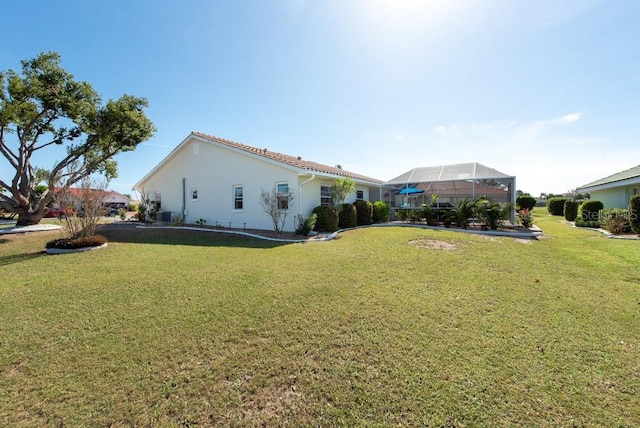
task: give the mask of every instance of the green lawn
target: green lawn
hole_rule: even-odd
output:
[[[0,426],[359,426],[508,427],[516,426],[587,427],[640,427],[640,241],[613,240],[588,230],[575,229],[542,211],[536,211],[535,221],[546,233],[541,241],[526,241],[411,228],[366,228],[343,233],[338,240],[320,243],[280,245],[263,241],[198,232],[136,231],[109,232],[110,244],[103,250],[59,256],[44,255],[43,247],[56,233],[0,236]],[[452,250],[431,249],[432,241],[451,244]]]

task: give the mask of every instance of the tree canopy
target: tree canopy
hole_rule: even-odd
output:
[[[33,59],[22,61],[22,73],[11,70],[0,72],[0,153],[15,173],[11,181],[6,181],[4,176],[0,177],[0,207],[6,211],[19,214],[18,225],[38,224],[44,213],[46,206],[55,199],[54,188],[68,189],[89,175],[99,173],[109,179],[117,177],[117,163],[113,158],[120,153],[133,150],[142,142],[150,138],[156,130],[154,126],[143,110],[149,105],[146,99],[126,94],[115,100],[110,99],[105,103],[89,83],[74,80],[74,76],[62,68],[59,53],[42,53]],[[64,146],[66,151],[62,158],[54,163],[51,169],[31,164],[33,156],[36,152],[54,146]],[[46,182],[46,189],[36,191],[36,186],[42,182]]]

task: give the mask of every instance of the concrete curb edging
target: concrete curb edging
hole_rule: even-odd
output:
[[[73,253],[83,252],[95,250],[107,247],[108,243],[105,243],[99,246],[85,247],[74,249],[70,249],[48,248],[46,249],[46,253],[52,255],[68,254]]]
[[[267,237],[260,235],[246,232],[230,230],[224,230],[184,226],[141,226],[135,226],[139,229],[167,229],[167,228],[179,230],[188,230],[209,232],[227,234],[232,234],[250,237],[274,242],[297,243],[320,242],[334,239],[337,235],[338,231],[330,234],[318,236],[319,237],[305,240],[288,239]]]

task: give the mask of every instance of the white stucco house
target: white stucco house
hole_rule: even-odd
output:
[[[188,224],[204,219],[207,225],[219,225],[225,227],[269,230],[273,228],[271,219],[259,204],[262,190],[269,192],[275,189],[279,193],[293,192],[292,201],[284,201],[289,211],[283,231],[294,231],[298,226],[298,215],[307,218],[318,205],[331,205],[330,188],[336,178],[350,177],[356,184],[356,191],[348,196],[345,202],[352,202],[358,199],[373,201],[380,200],[382,181],[344,170],[338,167],[325,165],[261,148],[253,147],[225,139],[193,131],[164,159],[138,182],[134,186],[134,190],[147,194],[158,207],[164,219],[180,217]]]
[[[605,208],[627,208],[631,197],[640,193],[640,165],[639,165],[624,171],[622,171],[576,188],[576,191],[580,193],[589,193],[591,199],[599,200],[603,202]]]

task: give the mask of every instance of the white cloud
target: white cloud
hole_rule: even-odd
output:
[[[574,113],[563,116],[557,120],[559,124],[564,125],[576,122],[580,120],[581,120],[582,114],[583,113],[578,112]]]

